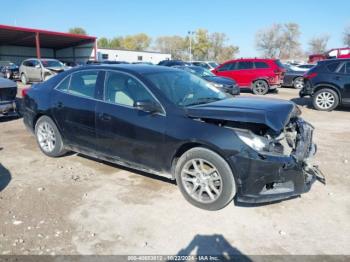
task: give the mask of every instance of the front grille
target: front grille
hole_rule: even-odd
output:
[[[0,101],[11,101],[15,100],[17,93],[17,87],[12,87],[10,88],[0,88]]]

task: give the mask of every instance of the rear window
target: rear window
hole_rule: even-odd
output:
[[[255,68],[261,69],[265,68],[269,68],[268,64],[264,62],[254,62],[255,66]]]
[[[335,62],[333,63],[332,63],[326,66],[328,71],[332,72],[336,72],[336,71],[339,66],[340,62]]]
[[[280,60],[275,60],[275,64],[276,63],[278,67],[283,68],[284,68],[284,66],[281,62]]]

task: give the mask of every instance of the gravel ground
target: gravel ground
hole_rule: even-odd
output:
[[[257,206],[236,206],[232,203],[224,209],[216,212],[203,211],[192,206],[186,202],[173,182],[150,175],[92,159],[76,154],[54,159],[44,156],[40,151],[33,136],[25,129],[21,119],[0,120],[0,254],[170,254],[221,254],[230,253],[251,255],[260,254],[350,254],[350,131],[350,109],[341,109],[331,112],[319,112],[307,107],[307,99],[296,99],[295,102],[302,105],[303,117],[316,127],[315,139],[319,149],[315,161],[327,176],[327,186],[315,182],[312,191],[298,198],[273,204]],[[275,98],[292,99],[297,97],[297,90],[284,88],[277,94],[267,95]]]

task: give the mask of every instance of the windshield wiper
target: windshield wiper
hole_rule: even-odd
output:
[[[221,98],[213,97],[208,97],[206,98],[200,98],[195,101],[192,103],[185,105],[188,106],[192,106],[197,105],[204,104],[217,101],[222,100]]]

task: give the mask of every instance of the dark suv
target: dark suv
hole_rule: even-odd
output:
[[[305,84],[303,89],[300,92],[300,97],[309,96],[312,98],[314,109],[325,111],[330,111],[334,109],[339,105],[350,105],[350,59],[333,59],[331,60],[327,60],[321,61],[314,67],[304,75],[304,80]]]

